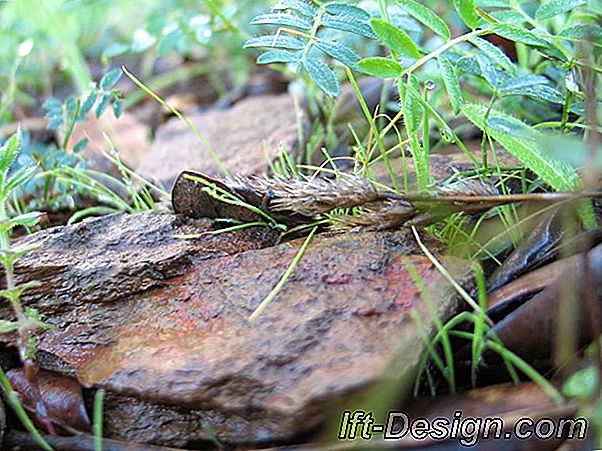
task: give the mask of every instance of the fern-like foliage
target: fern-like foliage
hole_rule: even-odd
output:
[[[259,64],[282,63],[296,63],[306,71],[312,79],[323,91],[332,96],[336,96],[339,91],[338,81],[333,69],[324,61],[327,56],[353,69],[357,69],[360,57],[354,50],[323,32],[327,29],[343,31],[370,38],[376,37],[370,25],[371,14],[356,6],[338,2],[334,2],[318,5],[309,0],[282,0],[267,13],[255,17],[251,23],[255,25],[268,25],[277,27],[274,34],[258,36],[246,42],[245,47],[266,49],[257,60]]]

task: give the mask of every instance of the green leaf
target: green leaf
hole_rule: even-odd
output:
[[[111,95],[109,94],[111,93],[105,93],[98,104],[95,113],[96,117],[99,118],[104,112],[107,108],[109,104]]]
[[[445,87],[449,97],[453,112],[457,115],[460,111],[464,102],[459,81],[455,67],[451,61],[447,57],[439,56],[438,62]]]
[[[516,71],[516,67],[510,58],[500,49],[486,40],[478,37],[475,37],[469,40],[474,45],[492,60],[501,67],[513,75]]]
[[[112,110],[115,117],[118,118],[120,117],[123,111],[123,103],[121,99],[117,97],[112,104]]]
[[[272,50],[262,53],[257,59],[258,64],[285,63],[290,63],[297,62],[300,58],[300,54],[297,52],[292,52],[285,50],[279,49]]]
[[[21,132],[19,131],[11,136],[4,144],[0,149],[0,172],[3,174],[2,179],[2,185],[4,184],[4,180],[8,171],[17,157],[20,151],[21,143]]]
[[[313,58],[307,58],[303,60],[303,66],[315,83],[326,93],[332,97],[337,96],[339,91],[339,83],[333,70],[320,60]]]
[[[349,14],[324,14],[321,19],[321,22],[324,26],[338,30],[351,32],[360,35],[373,39],[376,37],[371,28],[367,19],[359,18],[355,15]]]
[[[61,117],[55,118],[54,118],[49,122],[48,127],[49,130],[55,130],[59,128],[63,123],[63,120],[62,115]]]
[[[590,365],[571,374],[562,387],[562,392],[568,397],[581,399],[585,401],[595,395],[597,387],[598,387],[599,373],[598,367],[594,365]]]
[[[552,87],[548,85],[536,85],[531,87],[518,88],[507,93],[506,95],[521,95],[530,97],[537,100],[550,102],[559,105],[563,105],[565,101],[564,97],[559,91]]]
[[[382,19],[371,19],[370,24],[374,32],[383,43],[393,52],[397,54],[416,59],[420,58],[420,53],[417,46],[405,32],[384,20]]]
[[[105,48],[103,52],[101,57],[102,61],[107,62],[111,59],[117,56],[121,55],[125,53],[129,50],[129,46],[125,44],[119,43],[115,43]]]
[[[43,104],[43,108],[47,111],[62,111],[62,103],[58,98],[52,97],[50,97],[45,100]]]
[[[538,20],[544,20],[552,18],[556,16],[570,11],[576,8],[585,4],[587,0],[553,0],[541,5],[537,10],[534,17]]]
[[[346,15],[351,16],[360,21],[367,22],[371,19],[370,14],[361,8],[350,4],[337,2],[333,2],[326,5],[324,9],[327,13],[335,15]]]
[[[602,144],[598,145],[596,151],[592,153],[588,143],[582,139],[579,139],[573,136],[545,133],[538,141],[539,147],[547,154],[551,157],[567,163],[576,168],[582,168],[586,166],[595,166],[598,170],[602,169]]]
[[[334,41],[321,39],[316,39],[314,42],[315,47],[335,59],[355,70],[359,69],[358,68],[357,64],[360,58],[352,49],[344,45]]]
[[[495,33],[512,41],[534,46],[544,47],[548,46],[547,42],[539,37],[531,31],[516,25],[497,23],[491,25]]]
[[[8,333],[16,331],[19,329],[19,323],[15,321],[1,320],[0,321],[0,333]]]
[[[465,104],[462,110],[465,116],[482,130],[486,132],[546,183],[556,190],[563,191],[569,191],[574,189],[578,186],[579,178],[574,170],[568,164],[551,159],[548,155],[543,154],[537,143],[542,134],[514,117],[493,109],[488,112],[488,108],[484,105],[472,104]]]
[[[20,215],[11,218],[0,222],[0,231],[7,232],[14,228],[19,226],[26,227],[30,227],[35,226],[38,222],[40,217],[43,216],[43,213],[37,212],[31,212]]]
[[[109,90],[118,82],[121,77],[122,73],[121,69],[117,68],[110,71],[104,75],[99,83],[99,87],[104,90]]]
[[[404,119],[409,133],[415,133],[420,126],[423,113],[423,108],[420,101],[420,88],[417,77],[411,73],[407,79],[404,107]]]
[[[504,83],[500,87],[500,93],[503,95],[523,95],[542,100],[558,104],[564,104],[564,98],[560,92],[548,84],[548,78],[538,75],[532,74],[526,76],[512,79]]]
[[[33,178],[36,171],[37,173],[38,167],[36,166],[23,166],[18,170],[13,173],[9,178],[3,190],[4,196],[8,196],[13,190],[21,185],[26,183]]]
[[[371,57],[359,61],[358,65],[361,71],[368,75],[369,75],[381,78],[397,78],[403,73],[403,67],[399,63],[391,59],[382,57]]]
[[[277,13],[269,13],[260,15],[254,18],[251,22],[252,25],[276,25],[282,27],[291,27],[303,30],[307,30],[311,29],[312,25],[311,21],[307,20],[305,17],[289,13],[275,12]]]
[[[76,154],[81,152],[81,151],[85,149],[89,142],[89,139],[87,138],[83,138],[75,144],[72,149],[72,152]]]
[[[498,73],[493,63],[486,55],[480,53],[476,55],[476,60],[479,66],[480,71],[482,78],[483,76],[490,86],[495,87],[498,85],[499,78]]]
[[[413,18],[417,20],[447,41],[451,40],[451,33],[445,22],[436,14],[432,10],[413,0],[397,0]]]
[[[578,24],[571,27],[565,29],[560,32],[559,36],[576,39],[583,40],[592,40],[599,43],[602,43],[602,27],[592,24]]]
[[[74,114],[77,108],[78,102],[78,100],[73,94],[66,99],[65,103],[65,107],[66,111],[70,114]]]
[[[477,27],[479,18],[478,14],[476,12],[476,7],[475,0],[453,0],[454,7],[464,22],[469,28],[474,29]]]
[[[28,289],[40,286],[40,281],[30,281],[25,283],[9,289],[0,290],[0,297],[4,297],[4,298],[14,302],[18,301],[24,291]]]
[[[271,9],[276,10],[291,9],[297,11],[305,16],[312,17],[318,13],[319,8],[309,1],[299,0],[282,0]]]
[[[548,79],[543,76],[534,74],[530,74],[522,77],[513,78],[499,86],[502,93],[510,92],[515,89],[519,89],[527,87],[531,87],[535,85],[548,84]]]
[[[92,108],[97,99],[97,93],[93,90],[86,98],[82,104],[80,111],[81,114],[86,115]]]
[[[281,34],[279,35],[269,35],[261,36],[248,40],[244,45],[245,48],[277,48],[293,50],[302,50],[305,46],[305,42],[298,38]]]

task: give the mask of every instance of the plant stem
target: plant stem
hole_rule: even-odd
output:
[[[264,299],[250,316],[249,319],[251,321],[255,320],[267,307],[272,300],[278,295],[298,264],[302,258],[318,227],[314,226],[297,253],[281,279],[273,289]]]
[[[402,76],[407,75],[418,69],[429,61],[437,57],[446,51],[458,44],[469,40],[474,37],[490,34],[492,31],[489,29],[479,29],[459,36],[453,39],[421,58],[403,71]]]

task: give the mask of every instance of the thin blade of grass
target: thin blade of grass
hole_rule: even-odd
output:
[[[307,237],[288,268],[280,280],[270,293],[268,294],[249,317],[249,321],[254,321],[267,307],[280,292],[287,281],[302,258],[318,227],[315,225]]]

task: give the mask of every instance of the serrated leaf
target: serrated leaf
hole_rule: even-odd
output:
[[[477,54],[475,57],[480,69],[481,75],[488,82],[490,86],[495,87],[498,85],[499,79],[494,65],[492,61],[488,57],[483,54]]]
[[[16,216],[0,222],[0,231],[5,232],[9,231],[14,228],[19,226],[26,227],[31,227],[37,224],[41,216],[43,216],[43,213],[37,212],[31,212]]]
[[[474,45],[492,60],[501,67],[512,74],[516,73],[516,67],[510,58],[499,48],[488,41],[484,39],[478,37],[474,37],[469,41]]]
[[[464,102],[459,81],[455,67],[449,59],[441,56],[438,59],[439,66],[441,71],[442,78],[452,107],[453,112],[457,115],[460,111]]]
[[[298,38],[288,35],[281,34],[277,35],[266,35],[253,38],[244,43],[244,48],[278,48],[292,50],[302,50],[305,46],[305,42]]]
[[[420,126],[423,113],[423,108],[420,101],[420,88],[417,77],[411,73],[407,79],[404,107],[404,120],[407,128],[410,133],[416,132]]]
[[[570,11],[576,8],[585,4],[587,0],[552,0],[544,4],[543,4],[536,10],[535,17],[538,20],[545,20]]]
[[[84,115],[85,115],[91,110],[95,103],[97,98],[97,93],[93,90],[86,98],[82,104],[80,109],[80,113]]]
[[[504,95],[523,95],[557,104],[564,104],[564,98],[558,90],[548,84],[548,79],[543,76],[532,74],[523,77],[512,79],[504,83],[500,87],[500,92]]]
[[[531,31],[519,26],[500,23],[496,23],[491,25],[495,33],[512,41],[534,46],[545,47],[547,46],[547,42],[539,37]]]
[[[423,5],[413,0],[397,0],[413,18],[417,20],[447,41],[451,40],[451,33],[448,26],[446,24],[441,18],[430,9]]]
[[[313,58],[307,58],[303,60],[303,66],[315,83],[326,93],[332,97],[338,96],[339,91],[339,84],[336,76],[333,70],[320,60]]]
[[[316,39],[314,42],[315,47],[335,59],[355,70],[359,69],[358,68],[357,64],[360,58],[353,50],[343,44],[334,41],[321,39]]]
[[[473,29],[477,28],[479,17],[476,12],[476,7],[475,0],[453,0],[454,7],[464,22],[469,28]]]
[[[109,104],[110,100],[110,96],[111,97],[109,93],[105,93],[102,97],[96,108],[95,113],[96,117],[99,118],[104,112],[107,108]]]
[[[565,29],[560,32],[559,36],[576,39],[583,40],[593,40],[598,42],[602,42],[602,27],[592,24],[578,24],[571,27]]]
[[[345,3],[334,2],[326,5],[324,8],[327,13],[335,15],[347,15],[355,17],[358,20],[364,22],[368,22],[371,18],[370,14],[361,8],[356,6]]]
[[[504,94],[507,95],[521,95],[530,97],[537,100],[544,101],[560,105],[564,104],[565,99],[560,92],[551,86],[547,85],[536,85],[529,87],[517,88],[509,91]]]
[[[411,58],[418,59],[420,56],[420,52],[417,46],[405,32],[382,19],[371,19],[370,24],[374,32],[381,41],[394,53]]]
[[[282,27],[291,27],[303,30],[310,30],[313,24],[303,16],[293,14],[289,13],[277,12],[275,13],[269,13],[260,15],[254,18],[251,22],[252,25],[276,25]]]
[[[109,90],[118,82],[121,77],[122,73],[121,69],[117,68],[110,71],[104,75],[99,83],[99,87],[104,90]]]
[[[289,63],[298,62],[300,58],[300,54],[297,52],[292,52],[285,50],[279,49],[272,50],[262,53],[257,59],[258,64],[285,63]]]
[[[35,281],[31,281],[17,286],[13,288],[0,290],[0,297],[3,297],[11,301],[18,301],[22,294],[25,290],[39,286],[41,282]]]
[[[563,191],[569,191],[574,189],[578,186],[579,178],[574,170],[567,164],[550,159],[548,155],[544,155],[536,143],[541,133],[523,123],[519,120],[499,111],[492,109],[488,112],[487,106],[475,104],[465,104],[462,110],[465,116],[478,127],[487,133],[510,153],[518,159],[546,183],[556,190]],[[497,129],[489,126],[491,120],[495,126],[497,121]],[[504,124],[505,129],[501,128],[500,124]]]
[[[32,179],[35,173],[39,168],[36,166],[23,166],[12,174],[9,178],[3,190],[3,195],[7,196],[16,188]]]
[[[8,333],[19,330],[19,323],[15,321],[1,320],[0,321],[0,334]]]
[[[21,133],[17,132],[10,137],[4,144],[0,149],[0,173],[2,173],[2,177],[1,184],[3,185],[7,173],[10,168],[17,157],[20,151],[21,145]]]
[[[514,78],[500,85],[500,91],[503,93],[522,88],[536,86],[534,85],[548,84],[548,79],[542,75],[531,74],[526,76]]]
[[[361,71],[368,75],[369,75],[381,78],[397,78],[403,73],[403,67],[399,63],[391,59],[382,57],[371,57],[359,61],[358,65]]]
[[[309,17],[313,17],[320,10],[317,6],[312,3],[308,1],[298,0],[282,0],[271,9],[275,9],[273,10],[291,9],[295,10],[304,15]]]
[[[360,35],[373,39],[376,37],[369,24],[369,21],[361,19],[351,14],[326,14],[321,17],[321,22],[324,26],[338,30],[351,32]]]

